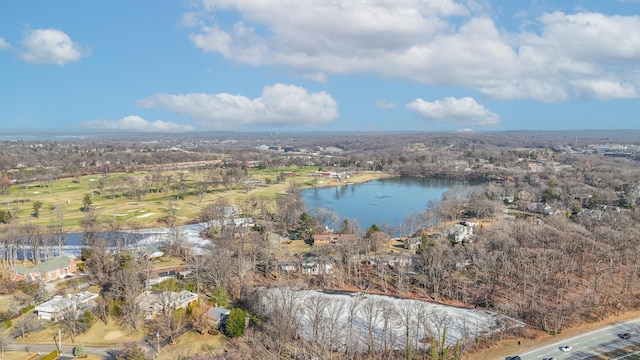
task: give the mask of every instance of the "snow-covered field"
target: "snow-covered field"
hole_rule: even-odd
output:
[[[296,291],[289,287],[265,289],[262,297],[265,314],[282,317],[284,321],[290,321],[289,316],[294,316],[297,323],[299,334],[309,340],[329,344],[335,349],[343,349],[348,346],[357,351],[369,351],[372,339],[377,349],[404,349],[408,343],[414,349],[430,345],[432,339],[440,343],[444,337],[446,345],[453,346],[458,342],[465,343],[478,337],[499,330],[523,325],[515,321],[486,311],[448,306],[423,301],[368,294],[331,294],[316,290],[304,290]]]

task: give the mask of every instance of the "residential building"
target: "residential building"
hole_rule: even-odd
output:
[[[185,290],[179,292],[163,291],[145,291],[136,298],[136,302],[141,310],[142,310],[146,318],[152,318],[157,315],[166,315],[169,311],[188,307],[198,300],[198,294]]]
[[[219,329],[223,326],[225,321],[227,317],[230,313],[229,309],[218,307],[211,307],[205,314],[212,322],[212,326]]]
[[[74,306],[80,309],[93,305],[94,299],[98,297],[98,294],[87,291],[83,291],[74,295],[69,294],[65,297],[58,295],[46,302],[35,307],[34,310],[36,312],[38,319],[53,321],[55,322],[61,320],[64,316],[65,310],[73,306]]]
[[[473,230],[477,224],[477,223],[463,221],[459,223],[454,225],[450,232],[448,237],[452,241],[456,243],[470,241],[473,234]]]
[[[327,275],[333,273],[333,265],[330,261],[325,261],[313,258],[302,260],[301,266],[301,270],[302,274],[307,275]]]
[[[411,250],[415,250],[419,249],[422,243],[422,237],[411,237],[404,240],[404,248],[407,249]]]
[[[331,243],[340,243],[338,242],[348,241],[352,242],[358,240],[358,235],[350,233],[345,234],[331,233],[327,233],[325,234],[313,234],[313,240],[314,244]]]
[[[132,257],[138,260],[149,260],[161,257],[165,254],[159,248],[150,245],[145,247],[134,249],[132,252]]]
[[[10,279],[14,281],[41,281],[48,282],[63,278],[68,275],[71,275],[77,272],[77,269],[75,259],[67,256],[62,256],[38,264],[32,267],[27,267],[23,265],[16,265],[9,271]]]

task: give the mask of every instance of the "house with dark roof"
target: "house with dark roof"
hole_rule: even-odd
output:
[[[32,267],[27,267],[23,265],[15,265],[10,271],[10,279],[14,281],[40,281],[49,282],[54,280],[63,278],[68,275],[71,275],[77,272],[77,269],[75,259],[67,256],[62,256],[38,264]]]
[[[419,237],[412,237],[408,238],[403,241],[403,245],[405,249],[414,250],[420,249],[420,248],[422,244],[422,237],[418,236]]]

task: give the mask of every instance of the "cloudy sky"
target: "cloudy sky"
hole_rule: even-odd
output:
[[[0,2],[0,131],[148,131],[171,132],[228,130],[239,131],[377,131],[400,130],[433,131],[490,130],[640,129],[640,0],[500,0],[144,0],[82,1],[21,0]]]

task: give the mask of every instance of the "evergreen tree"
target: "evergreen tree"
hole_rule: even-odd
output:
[[[373,224],[368,228],[364,238],[368,239],[372,237],[373,234],[380,231],[379,227],[375,224]]]
[[[38,284],[38,286],[34,297],[36,302],[41,303],[42,303],[48,300],[49,296],[45,283],[41,280]]]
[[[219,307],[224,307],[228,306],[230,299],[229,295],[225,288],[221,286],[217,286],[211,298],[211,301]]]
[[[244,310],[237,308],[233,308],[230,313],[227,317],[225,323],[225,335],[231,338],[237,337],[243,335],[246,324],[246,314]]]

